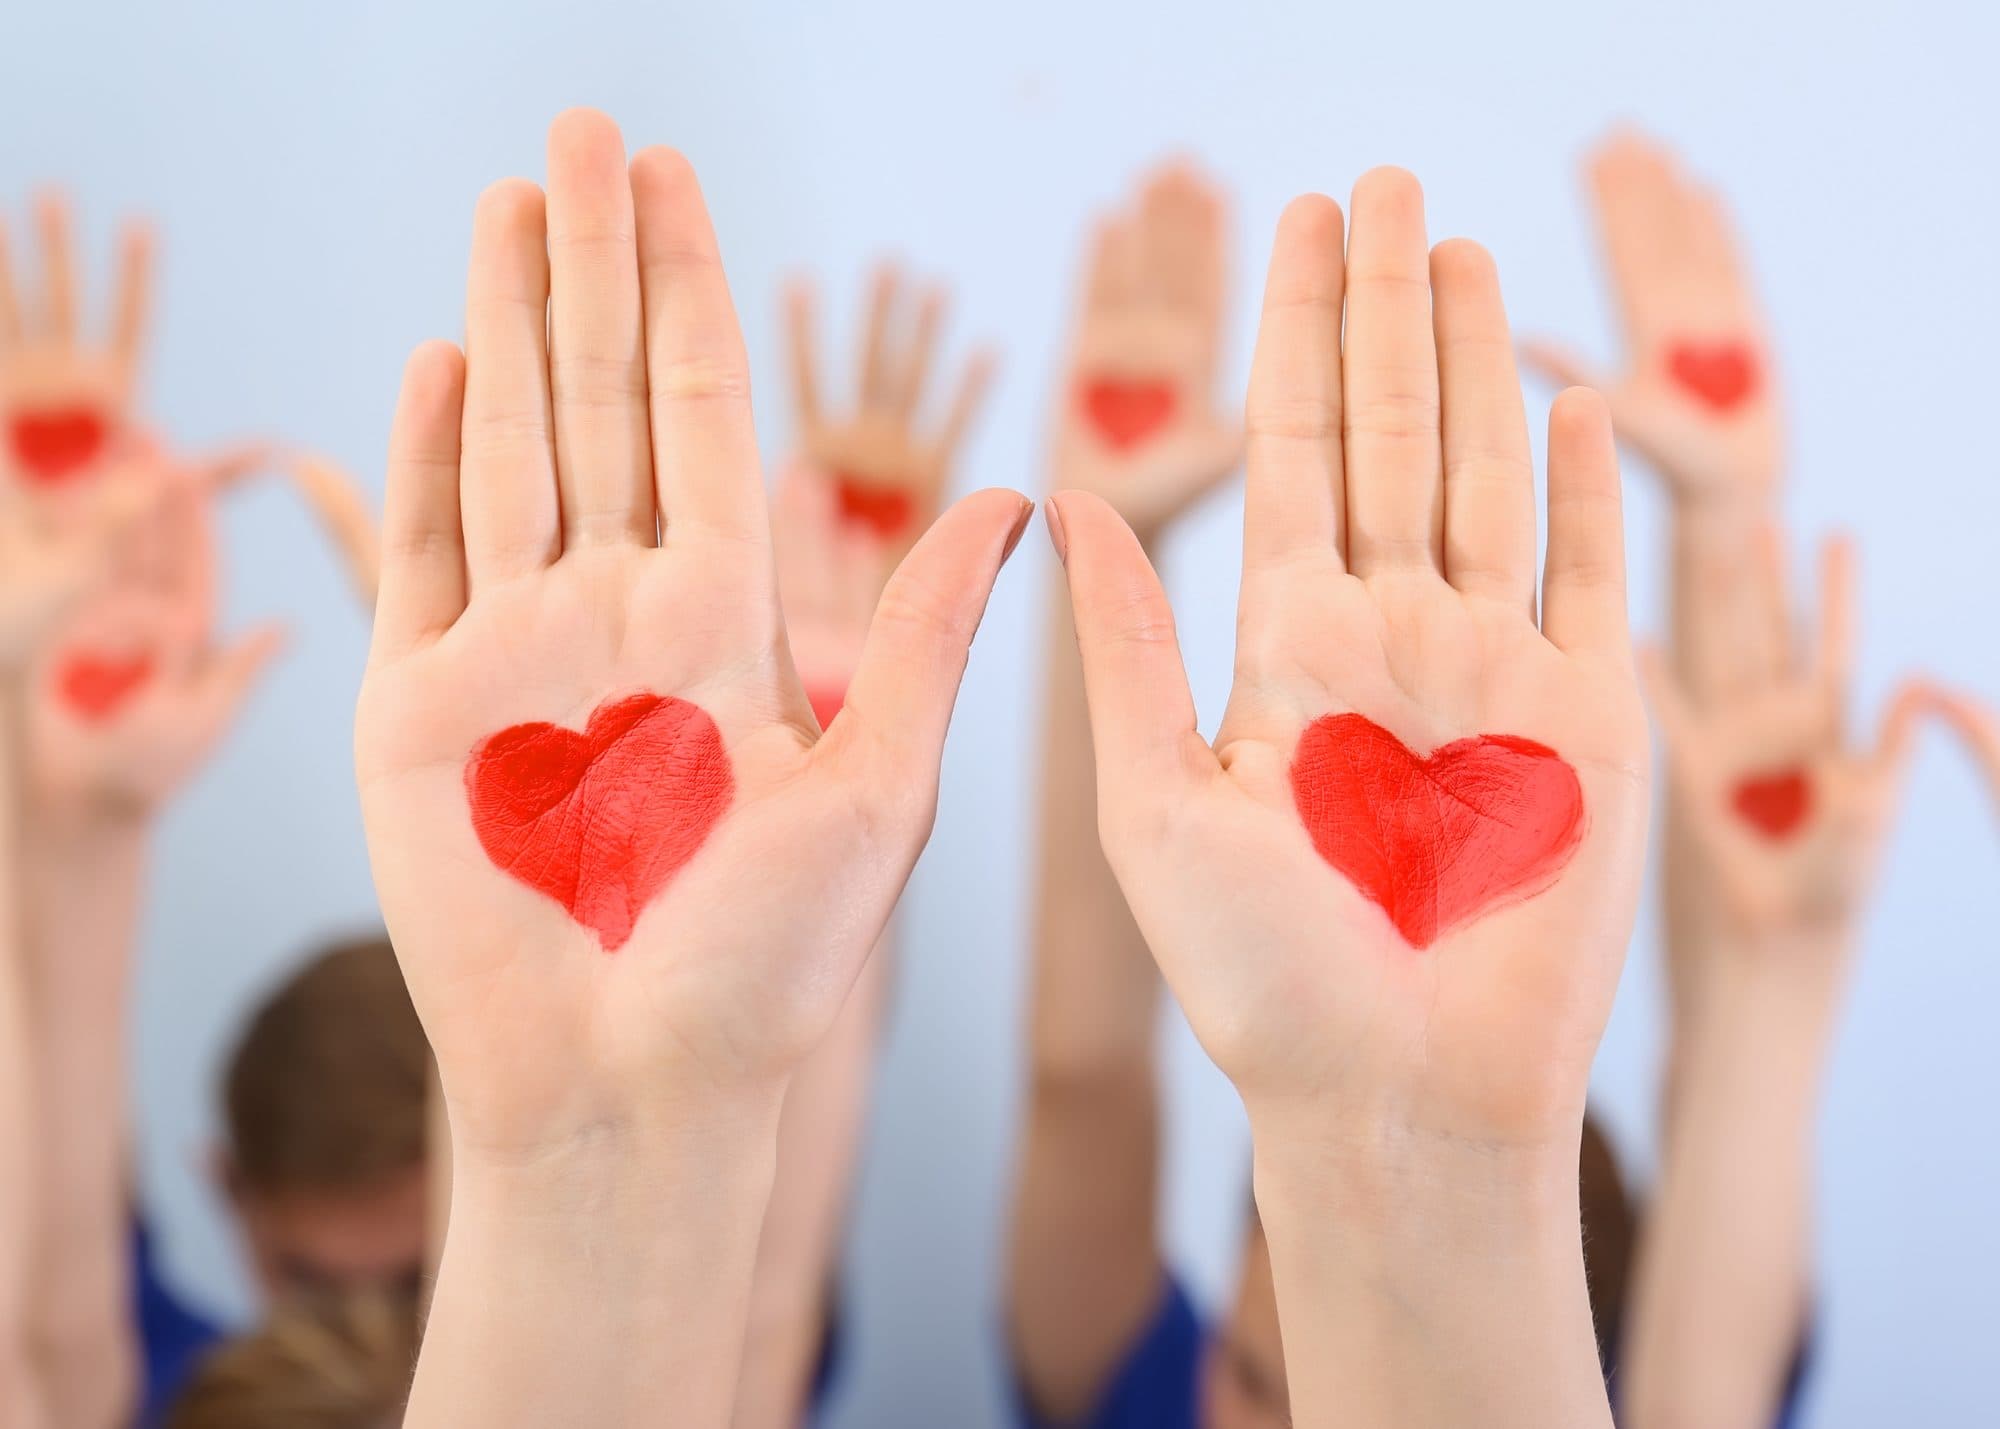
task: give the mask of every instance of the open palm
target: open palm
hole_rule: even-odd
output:
[[[437,1054],[456,1139],[512,1154],[585,1137],[664,1085],[729,1087],[783,1075],[830,1024],[929,832],[942,742],[959,674],[993,578],[1029,508],[1014,493],[979,493],[940,519],[886,589],[842,715],[821,739],[785,645],[738,329],[701,193],[684,158],[659,148],[627,160],[619,133],[603,116],[577,110],[550,131],[549,192],[516,180],[488,191],[475,218],[465,353],[434,343],[411,359],[393,438],[376,635],[357,717],[357,763],[374,870],[388,924]]]
[[[1534,474],[1496,272],[1483,250],[1453,241],[1427,257],[1421,194],[1407,174],[1381,170],[1361,180],[1344,262],[1339,209],[1323,198],[1298,201],[1277,233],[1249,402],[1249,480],[1235,688],[1212,751],[1199,737],[1157,579],[1108,511],[1076,495],[1057,498],[1097,737],[1105,846],[1139,921],[1204,1044],[1249,1100],[1339,1102],[1457,1137],[1525,1139],[1548,1135],[1576,1113],[1630,930],[1642,851],[1648,758],[1625,628],[1618,476],[1601,402],[1567,393],[1551,419],[1549,555],[1542,622],[1536,622]]]

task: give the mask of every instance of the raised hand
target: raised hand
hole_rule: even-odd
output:
[[[392,441],[375,639],[357,713],[357,774],[382,909],[437,1056],[452,1132],[455,1183],[450,1231],[411,1422],[544,1422],[550,1414],[629,1423],[656,1417],[664,1383],[683,1423],[725,1422],[778,1107],[788,1073],[831,1025],[928,834],[951,703],[992,581],[1031,508],[1018,494],[986,491],[961,501],[922,536],[884,592],[840,715],[821,734],[785,644],[739,332],[705,205],[687,160],[662,148],[632,158],[606,117],[576,110],[551,127],[548,189],[507,181],[483,195],[474,222],[465,352],[431,343],[410,359]]]
[[[1215,188],[1191,166],[1176,162],[1149,175],[1133,207],[1100,220],[1093,239],[1056,413],[1053,466],[1055,488],[1089,491],[1105,499],[1148,542],[1179,511],[1226,478],[1242,458],[1242,431],[1214,405],[1225,314],[1225,203]]]
[[[1596,386],[1606,397],[1616,430],[1682,496],[1701,501],[1767,496],[1781,475],[1784,433],[1774,360],[1723,203],[1715,193],[1681,171],[1671,152],[1638,133],[1614,135],[1592,154],[1586,168],[1626,344],[1623,375],[1608,379],[1584,359],[1553,343],[1530,343],[1523,349],[1530,363],[1558,381]]]
[[[1491,1188],[1527,1166],[1558,1209],[1535,1233],[1559,1265],[1532,1282],[1551,1296],[1536,1362],[1561,1364],[1511,1410],[1491,1409],[1482,1422],[1575,1422],[1543,1411],[1603,1413],[1575,1246],[1575,1159],[1587,1077],[1631,928],[1643,849],[1649,759],[1626,629],[1618,472],[1603,403],[1588,393],[1565,393],[1550,418],[1548,561],[1536,618],[1533,467],[1496,272],[1485,252],[1460,240],[1427,252],[1421,192],[1408,174],[1382,169],[1357,184],[1344,262],[1340,209],[1316,196],[1288,208],[1275,240],[1248,406],[1249,472],[1235,685],[1213,749],[1200,737],[1162,588],[1131,534],[1102,501],[1067,491],[1051,499],[1051,530],[1065,559],[1090,700],[1105,848],[1141,927],[1203,1045],[1240,1089],[1250,1112],[1288,1346],[1333,1315],[1303,1292],[1314,1232],[1282,1208],[1371,1182],[1356,1217],[1412,1213],[1424,1187]],[[1479,1350],[1425,1390],[1415,1357],[1397,1385],[1384,1382],[1382,1347],[1307,1341],[1313,1352],[1287,1355],[1299,1423],[1350,1418],[1421,1422],[1506,1370]],[[1445,1294],[1432,1266],[1420,1293],[1441,1316],[1471,1315],[1476,1292]]]
[[[89,593],[110,580],[141,526],[154,512],[163,493],[146,464],[138,464],[102,481],[68,518],[54,521],[45,506],[17,490],[0,488],[0,677],[18,674],[42,646],[44,639]]]
[[[799,461],[831,487],[837,519],[876,552],[877,588],[936,515],[953,464],[990,383],[995,363],[989,351],[977,354],[963,370],[946,414],[934,428],[920,414],[947,305],[943,289],[931,287],[919,296],[913,320],[903,313],[905,277],[895,265],[884,265],[873,278],[855,402],[850,409],[830,412],[824,398],[815,328],[815,294],[809,283],[795,283],[786,298]]]
[[[142,505],[148,522],[125,538],[117,568],[97,592],[72,611],[47,640],[31,676],[27,731],[32,751],[30,796],[41,814],[60,818],[153,813],[208,758],[283,641],[278,628],[264,626],[226,643],[217,643],[213,628],[216,561],[212,507],[216,491],[263,463],[262,450],[247,447],[193,466],[173,462],[156,449],[118,480],[134,492],[110,500]]]
[[[1824,549],[1817,642],[1770,682],[1701,707],[1689,698],[1662,657],[1646,659],[1647,686],[1666,741],[1670,773],[1685,812],[1685,826],[1704,856],[1706,883],[1721,890],[1733,929],[1724,927],[1721,941],[1820,934],[1850,936],[1873,888],[1875,867],[1900,794],[1918,721],[1935,700],[1925,684],[1908,681],[1892,699],[1877,735],[1858,741],[1849,729],[1854,630],[1854,554],[1847,540],[1834,539]],[[1785,575],[1775,536],[1766,537],[1766,582],[1777,594],[1766,606],[1783,611]],[[1800,652],[1802,641],[1782,614],[1773,643]]]
[[[30,299],[13,277],[6,232],[0,228],[0,422],[5,423],[4,446],[0,446],[0,481],[51,497],[96,474],[129,433],[133,390],[150,297],[151,237],[143,225],[129,225],[121,243],[119,286],[113,300],[109,335],[100,343],[85,338],[69,208],[62,196],[51,193],[37,201],[36,216],[42,254],[42,283]]]

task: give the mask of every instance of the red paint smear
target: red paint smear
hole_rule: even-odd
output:
[[[1103,440],[1116,451],[1128,451],[1152,437],[1171,420],[1178,400],[1173,385],[1163,380],[1134,381],[1100,378],[1086,384],[1080,396],[1083,408]]]
[[[9,421],[9,442],[16,461],[32,484],[50,486],[62,484],[89,467],[103,449],[108,437],[108,425],[99,413],[88,407],[16,412]]]
[[[864,526],[884,540],[893,539],[908,529],[914,514],[914,504],[910,493],[902,487],[871,485],[845,473],[835,477],[838,513],[843,520]]]
[[[515,725],[484,739],[467,761],[465,780],[474,832],[496,866],[563,905],[576,921],[596,931],[606,951],[615,951],[627,941],[642,910],[698,851],[731,802],[734,777],[717,726],[702,708],[678,698],[642,693],[601,703],[582,733],[544,722]]]
[[[843,706],[846,692],[845,685],[809,685],[806,690],[809,701],[822,730],[827,729]]]
[[[1783,841],[1797,834],[1809,818],[1813,807],[1813,786],[1809,775],[1804,769],[1793,769],[1747,778],[1738,783],[1732,793],[1732,806],[1741,818],[1770,840]]]
[[[94,724],[106,722],[139,691],[154,673],[154,661],[150,654],[140,653],[127,656],[104,656],[79,652],[63,660],[55,676],[56,691],[63,704],[81,721]]]
[[[1296,806],[1319,854],[1385,912],[1409,945],[1420,949],[1511,895],[1529,896],[1547,886],[1579,847],[1585,823],[1581,786],[1573,769],[1549,747],[1514,736],[1483,735],[1452,742],[1421,759],[1393,735],[1362,715],[1351,713],[1320,717],[1305,730],[1290,770]]]
[[[1666,356],[1669,373],[1687,392],[1715,411],[1728,412],[1754,396],[1759,386],[1759,372],[1756,354],[1749,344],[1734,340],[1704,343],[1685,340],[1674,345]]]

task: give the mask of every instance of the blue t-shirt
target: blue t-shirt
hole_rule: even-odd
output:
[[[143,1363],[142,1397],[139,1424],[146,1429],[161,1423],[184,1384],[203,1356],[223,1338],[220,1328],[192,1308],[164,1283],[155,1260],[150,1232],[142,1221],[134,1220],[132,1232],[133,1312]]]
[[[1136,1340],[1094,1408],[1083,1418],[1067,1422],[1050,1421],[1035,1413],[1017,1376],[1013,1388],[1015,1419],[1021,1429],[1196,1429],[1206,1331],[1179,1281],[1170,1275],[1158,1309]],[[1792,1365],[1773,1429],[1794,1429],[1810,1357],[1810,1332]]]
[[[1040,1417],[1029,1403],[1023,1386],[1017,1380],[1014,1387],[1015,1421],[1024,1429],[1196,1429],[1206,1330],[1179,1281],[1169,1275],[1158,1307],[1088,1416],[1064,1424]]]

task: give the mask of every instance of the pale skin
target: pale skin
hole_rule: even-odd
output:
[[[1933,690],[1933,699],[1938,713],[1959,734],[1984,775],[1996,799],[2000,801],[2000,716],[1994,709],[1969,695],[1957,691]]]
[[[1420,189],[1407,173],[1379,169],[1357,184],[1345,254],[1338,206],[1313,196],[1288,208],[1275,240],[1247,409],[1248,477],[1236,679],[1215,745],[1200,738],[1163,591],[1133,534],[1100,499],[1066,492],[1051,499],[1051,533],[1064,556],[1089,699],[1104,847],[1146,940],[1203,1045],[1241,1092],[1254,1130],[1256,1195],[1269,1241],[1295,1423],[1609,1424],[1582,1269],[1576,1170],[1586,1084],[1631,928],[1643,853],[1649,753],[1627,636],[1619,479],[1605,404],[1591,393],[1565,392],[1550,415],[1548,559],[1537,616],[1532,459],[1496,273],[1484,250],[1459,240],[1428,250]],[[1487,908],[1420,953],[1316,851],[1293,805],[1289,766],[1307,722],[1343,709],[1362,712],[1420,751],[1479,732],[1514,733],[1556,749],[1579,779],[1588,824],[1560,873],[1537,893]]]
[[[945,312],[944,294],[933,288],[923,297],[903,347],[890,335],[901,276],[889,267],[874,278],[856,414],[829,422],[821,393],[808,290],[795,284],[790,305],[795,407],[801,450],[779,473],[771,517],[772,544],[782,609],[794,665],[820,719],[843,699],[867,643],[871,619],[898,553],[934,520],[950,471],[989,379],[991,358],[975,357],[960,380],[943,428],[929,434],[920,412]],[[737,1429],[794,1429],[808,1414],[813,1378],[826,1342],[838,1263],[895,954],[893,933],[885,931],[827,1037],[793,1075],[779,1123],[776,1174],[758,1245],[745,1345],[732,1421]],[[889,538],[842,513],[836,482],[844,479],[907,494],[910,533]]]
[[[134,1387],[127,1309],[128,1145],[124,1050],[130,974],[148,835],[153,816],[215,749],[277,647],[277,632],[263,629],[224,646],[213,638],[212,494],[253,459],[248,452],[186,467],[141,444],[147,468],[126,475],[148,493],[147,518],[120,541],[115,566],[102,586],[57,623],[28,666],[21,718],[32,761],[21,799],[37,836],[24,852],[29,1020],[41,1133],[31,1328],[51,1422],[91,1425],[122,1422]],[[146,658],[153,672],[131,698],[102,720],[80,719],[59,694],[55,670],[78,647]]]
[[[1636,1425],[1750,1425],[1768,1423],[1804,1326],[1809,1273],[1810,1133],[1842,973],[1901,779],[1917,692],[1896,697],[1879,741],[1852,741],[1844,725],[1851,641],[1851,555],[1834,547],[1823,583],[1821,634],[1810,655],[1794,624],[1775,536],[1785,440],[1775,359],[1722,201],[1655,142],[1627,132],[1600,144],[1585,166],[1626,341],[1625,376],[1605,386],[1618,434],[1654,468],[1673,500],[1671,650],[1655,661],[1655,692],[1675,771],[1665,790],[1664,913],[1671,1010],[1664,1100],[1665,1152],[1661,1199],[1642,1239],[1622,1362],[1629,1416]],[[1803,769],[1815,790],[1814,815],[1790,838],[1759,837],[1732,805],[1744,779]],[[1740,346],[1756,375],[1740,400],[1721,408],[1700,400],[1670,374],[1671,351],[1689,338]],[[1590,378],[1589,363],[1543,343],[1527,349],[1534,365],[1566,381]]]
[[[1031,508],[1017,493],[989,491],[961,500],[920,539],[885,589],[841,714],[820,733],[785,643],[739,329],[700,191],[684,157],[662,148],[627,157],[620,133],[602,114],[572,110],[551,126],[548,190],[516,180],[489,189],[475,213],[465,352],[434,342],[411,357],[392,438],[375,638],[357,716],[357,771],[381,906],[437,1058],[451,1130],[455,1182],[449,1231],[407,1423],[656,1423],[668,1393],[679,1423],[727,1424],[786,1084],[836,1020],[930,830],[943,737],[967,651],[993,580]],[[477,843],[466,807],[467,754],[495,730],[525,720],[580,725],[602,701],[640,688],[696,702],[719,726],[735,783],[728,809],[611,955],[561,907],[499,871]]]
[[[1015,1371],[1036,1410],[1057,1423],[1086,1417],[1161,1301],[1164,1270],[1158,1241],[1159,1139],[1155,1031],[1159,1010],[1160,977],[1099,844],[1088,709],[1066,589],[1052,595],[1045,654],[1040,853],[1028,1035],[1027,1101],[1012,1212],[1005,1316]],[[1077,305],[1071,360],[1055,389],[1052,489],[1093,491],[1110,503],[1152,549],[1171,517],[1223,483],[1237,468],[1241,439],[1215,412],[1213,380],[1225,311],[1222,301],[1225,201],[1205,179],[1178,163],[1152,172],[1131,204],[1099,223]],[[1176,373],[1185,426],[1222,435],[1198,444],[1171,430],[1121,453],[1093,437],[1077,395],[1093,360],[1131,326],[1173,335],[1163,349],[1193,357]],[[1115,303],[1107,247],[1126,242],[1145,255],[1146,282]],[[1274,1332],[1247,1351],[1276,1360]]]
[[[1857,736],[1849,727],[1854,639],[1854,556],[1847,541],[1835,538],[1823,554],[1817,633],[1807,642],[1786,621],[1771,636],[1791,657],[1771,682],[1698,708],[1659,655],[1646,661],[1648,688],[1664,735],[1670,775],[1716,906],[1710,966],[1688,1011],[1673,1138],[1639,1255],[1622,1364],[1626,1417],[1641,1429],[1754,1429],[1772,1422],[1806,1323],[1810,1290],[1813,1132],[1835,1020],[1920,721],[1935,699],[1926,686],[1910,681],[1890,698],[1878,730]],[[1745,781],[1776,770],[1799,772],[1812,792],[1797,823],[1777,835],[1747,819],[1736,801]],[[1785,606],[1783,561],[1770,539],[1764,564],[1772,605]]]
[[[112,575],[121,554],[152,503],[142,483],[115,479],[102,484],[80,519],[54,524],[37,505],[10,492],[0,493],[0,1423],[34,1429],[43,1424],[41,1387],[30,1340],[29,1291],[36,1213],[33,1148],[39,1143],[29,1019],[21,856],[24,679],[29,665],[51,630]]]

